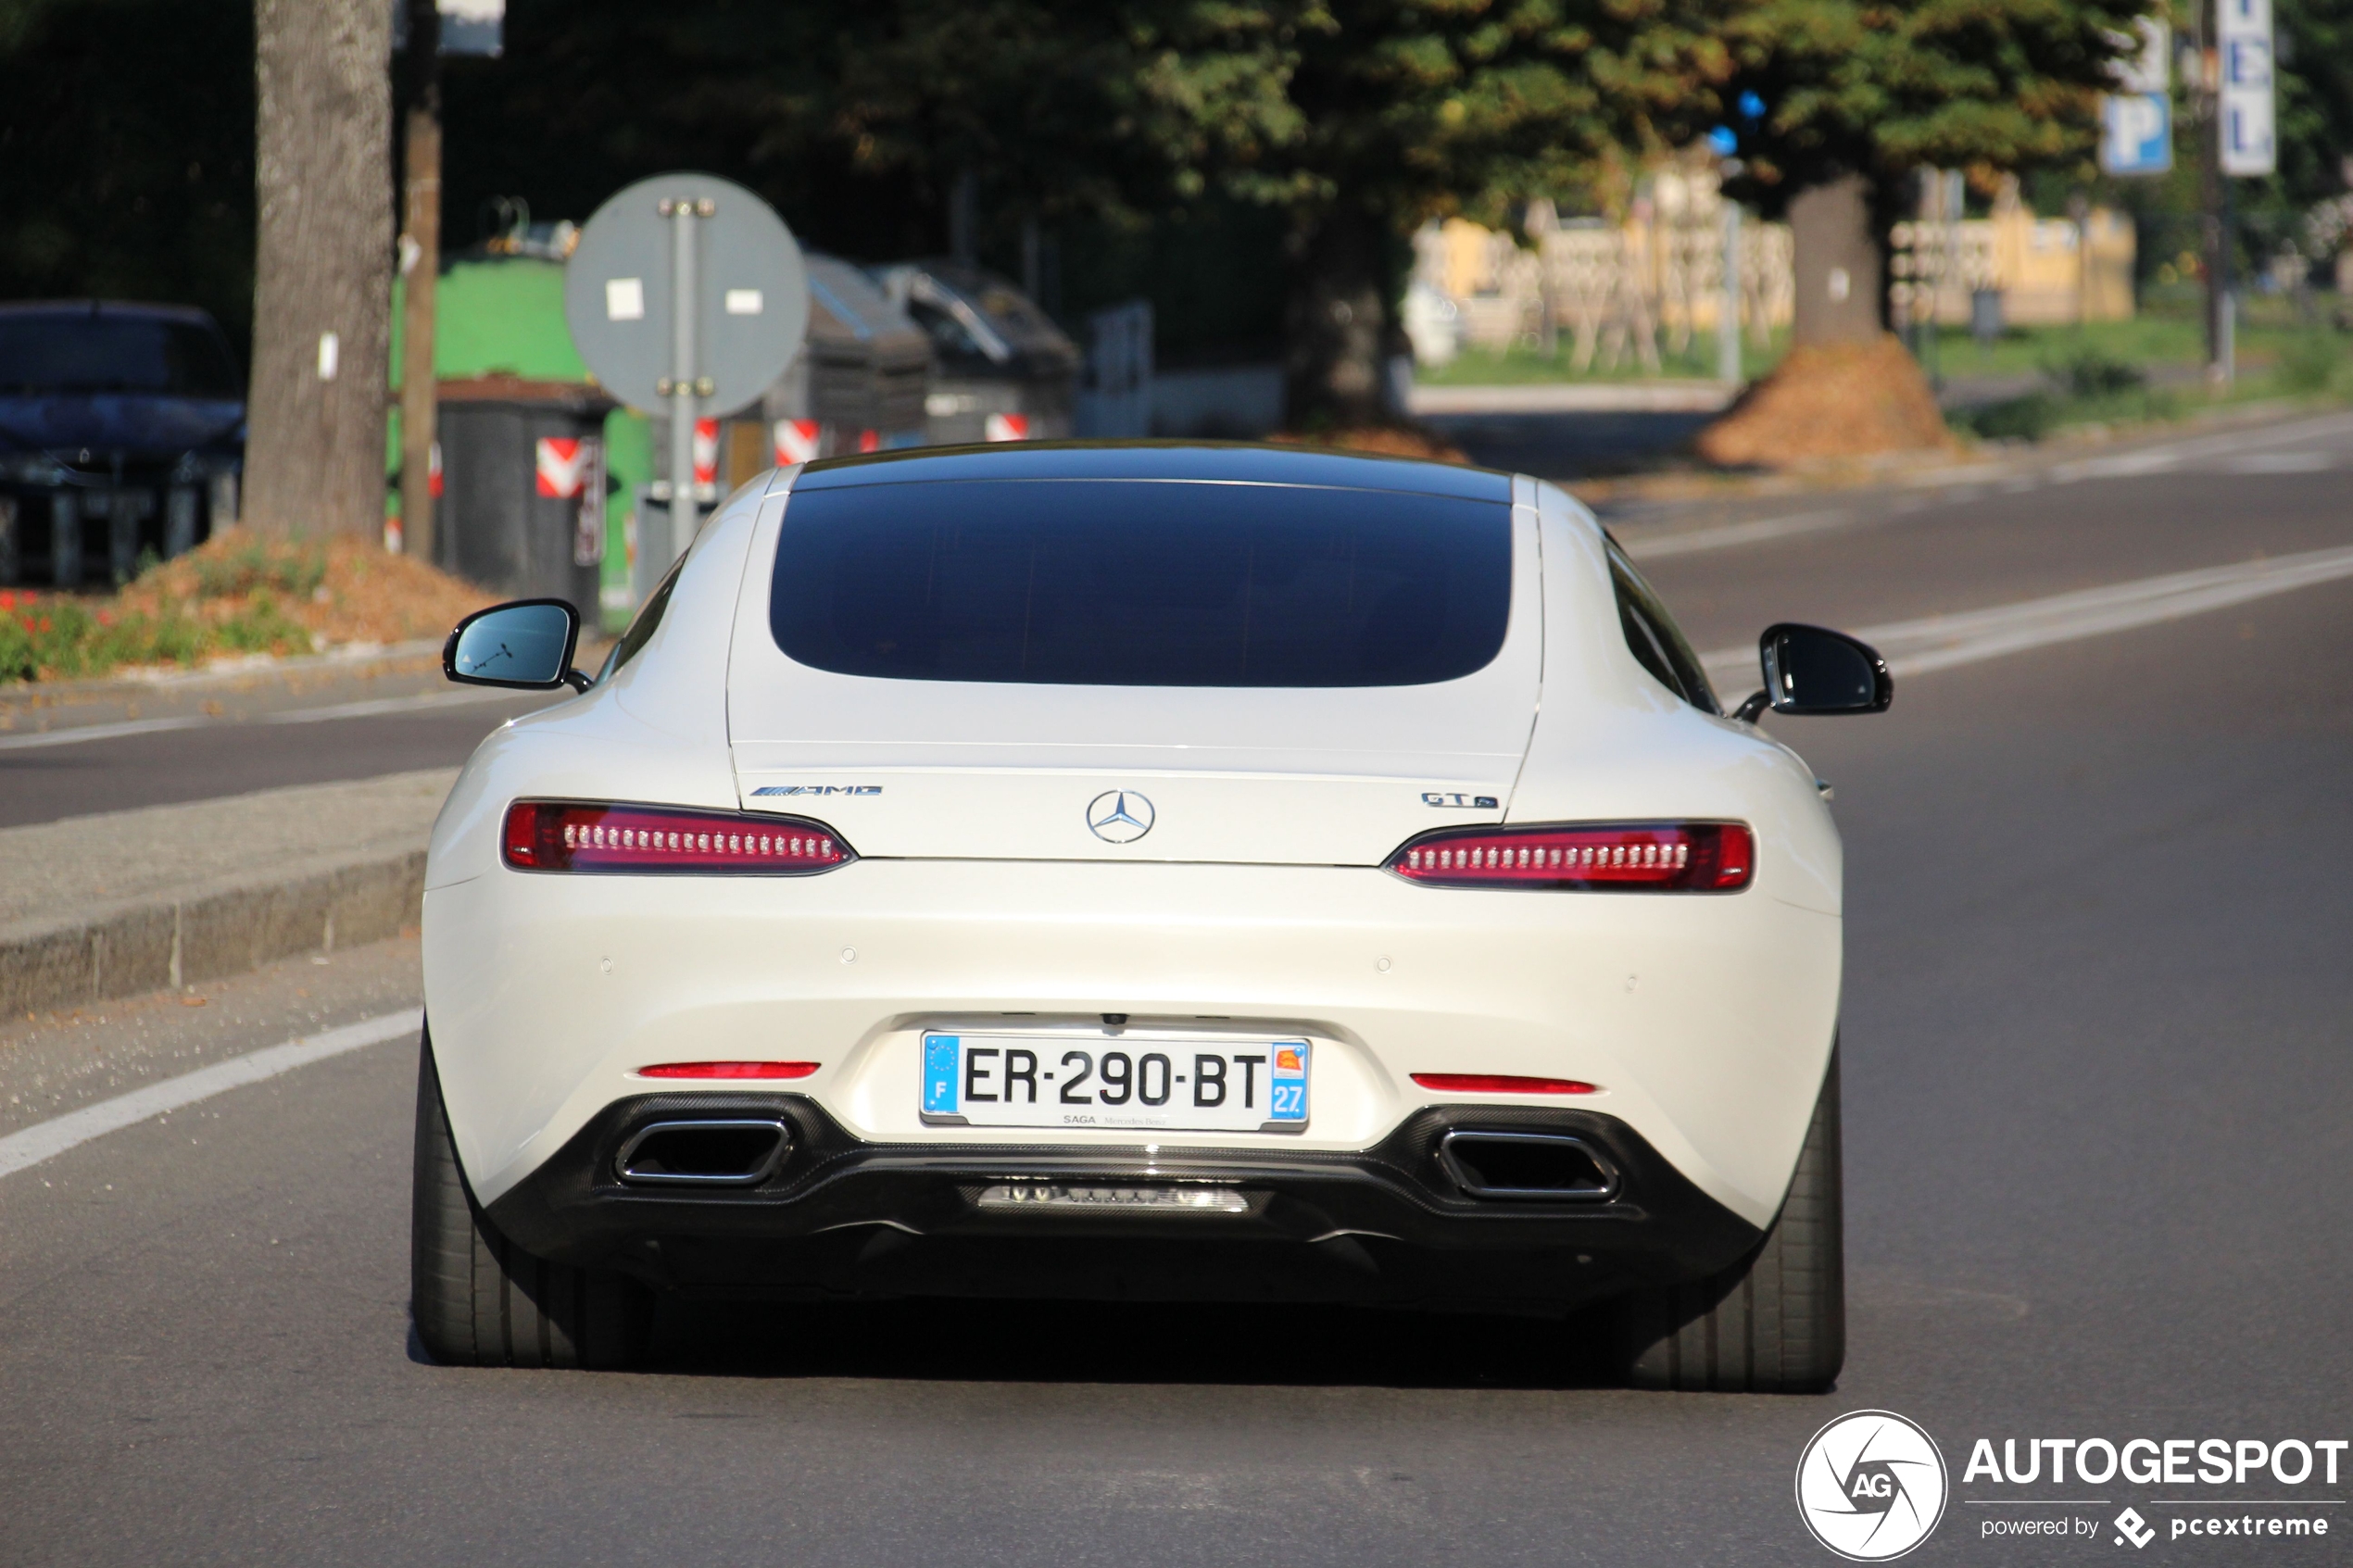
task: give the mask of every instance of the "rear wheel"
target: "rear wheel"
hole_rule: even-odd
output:
[[[531,1255],[502,1236],[476,1205],[463,1177],[448,1125],[428,1034],[421,1054],[416,1125],[412,1220],[412,1317],[421,1343],[434,1361],[447,1365],[612,1369],[633,1364],[641,1357],[650,1323],[651,1294],[645,1286],[622,1274],[552,1263]]]
[[[1616,1323],[1628,1381],[1637,1387],[1694,1391],[1816,1393],[1829,1390],[1843,1363],[1844,1319],[1839,1066],[1835,1048],[1783,1207],[1760,1246],[1724,1272],[1664,1289],[1642,1292],[1617,1303]]]

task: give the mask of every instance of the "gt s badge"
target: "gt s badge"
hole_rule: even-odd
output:
[[[1423,792],[1420,798],[1426,805],[1437,808],[1458,808],[1486,809],[1498,809],[1498,798],[1491,796],[1474,796],[1459,793]]]
[[[883,793],[883,786],[867,784],[860,785],[827,784],[763,785],[749,792],[755,797],[841,796],[875,796]]]

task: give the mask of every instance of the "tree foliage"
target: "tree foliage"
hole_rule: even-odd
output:
[[[2108,90],[2133,21],[2150,8],[2145,0],[1743,0],[1726,20],[1726,43],[1739,62],[1723,104],[1728,126],[1738,135],[1750,194],[1776,209],[1797,192],[1850,172],[1882,189],[1920,166],[1969,169],[1986,184],[1991,174],[2087,155],[2096,140],[2099,95]],[[1741,113],[1742,94],[1753,94],[1763,112]]]
[[[208,308],[241,344],[251,318],[254,196],[253,13],[251,0],[0,0],[0,297],[94,296],[184,302]]]

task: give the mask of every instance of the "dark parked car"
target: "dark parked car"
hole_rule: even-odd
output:
[[[207,313],[193,308],[90,300],[0,305],[0,583],[26,582],[71,586],[92,577],[126,580],[145,551],[167,558],[191,548],[235,515],[246,417],[243,379],[220,329]]]

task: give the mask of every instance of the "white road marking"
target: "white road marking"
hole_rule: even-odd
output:
[[[407,697],[362,700],[318,708],[281,710],[257,715],[253,721],[270,723],[299,723],[409,711],[447,705],[481,702],[531,696],[529,692],[505,688],[478,688],[450,693],[422,694]]]
[[[59,746],[137,734],[206,727],[216,721],[208,718],[192,716],[106,723],[19,734],[0,734],[0,749],[20,749]]]
[[[422,1009],[409,1009],[243,1055],[88,1106],[0,1138],[0,1177],[29,1168],[107,1134],[321,1060],[421,1031]]]
[[[1983,609],[1859,628],[1853,633],[1880,650],[1898,676],[1916,675],[2052,645],[2183,618],[2314,584],[2353,577],[2353,547],[2343,547],[2176,573]],[[1726,690],[1756,680],[1756,654],[1749,647],[1711,652],[1704,660],[1711,679]]]
[[[1819,532],[1860,521],[1856,514],[1843,509],[1800,513],[1677,533],[1620,539],[1627,555],[1634,559],[1649,559],[1699,552]]]
[[[438,707],[491,701],[523,694],[506,689],[484,688],[452,693],[422,694],[408,697],[373,699],[308,709],[299,709],[262,713],[250,720],[189,716],[123,721],[0,735],[0,750],[57,746],[160,732],[227,727],[247,722],[300,723],[419,710]]]
[[[2224,471],[2242,474],[2288,474],[2325,471],[2336,466],[2333,455],[2317,452],[2252,453],[2228,459],[2221,465]]]

